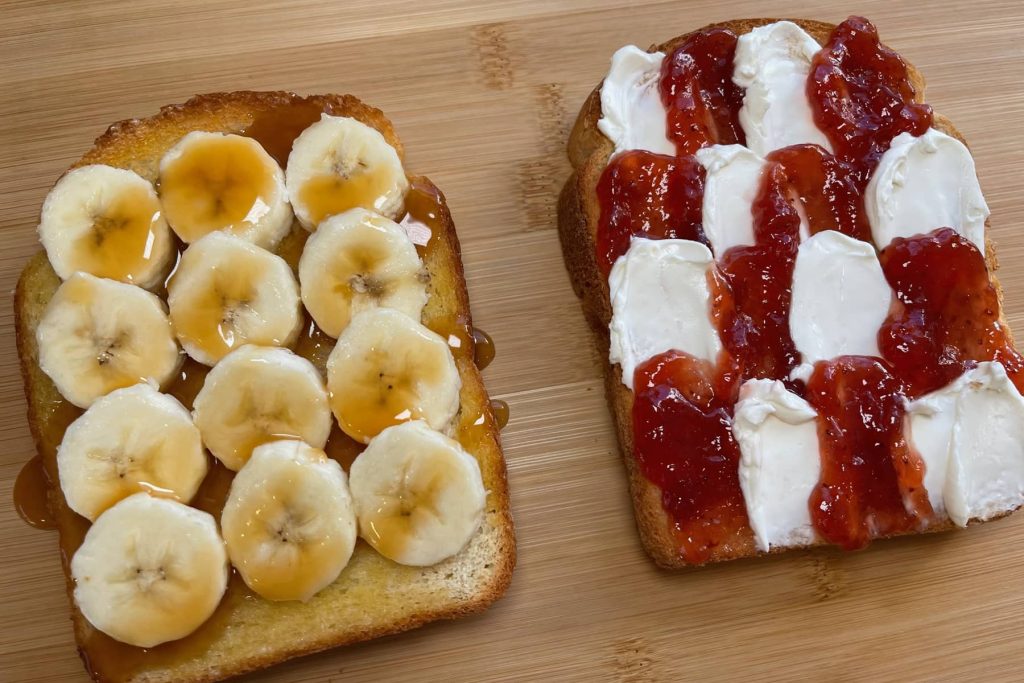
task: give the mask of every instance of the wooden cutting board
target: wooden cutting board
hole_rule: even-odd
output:
[[[288,88],[302,93],[351,92],[389,113],[406,145],[411,170],[429,175],[447,194],[461,237],[475,321],[497,340],[498,358],[484,375],[491,393],[511,404],[511,420],[504,434],[519,542],[519,565],[507,596],[484,615],[299,660],[250,677],[251,681],[544,680],[814,679],[821,680],[1019,680],[1024,657],[1018,634],[1024,619],[1024,583],[1017,563],[1024,560],[1024,515],[958,533],[878,543],[864,552],[813,551],[674,574],[656,570],[639,546],[614,434],[603,396],[599,362],[562,264],[555,228],[555,197],[569,170],[562,150],[581,101],[602,76],[614,49],[630,41],[645,46],[716,20],[748,16],[802,16],[837,22],[854,10],[876,21],[884,39],[914,62],[929,80],[929,102],[954,120],[970,141],[991,210],[1009,321],[1024,331],[1024,196],[1024,146],[1018,133],[1024,124],[1024,3],[991,1],[861,2],[646,2],[521,0],[503,3],[299,0],[259,11],[250,2],[211,0],[120,2],[7,2],[0,3],[0,290],[11,294],[21,267],[37,247],[34,228],[41,201],[56,178],[112,121],[144,115],[203,91]],[[0,681],[85,681],[85,673],[75,651],[54,534],[31,529],[19,519],[10,500],[13,482],[34,448],[27,428],[9,295],[0,318]]]

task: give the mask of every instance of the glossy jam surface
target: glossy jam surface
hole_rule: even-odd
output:
[[[693,35],[666,57],[663,63],[660,85],[661,96],[667,112],[667,135],[674,143],[679,156],[692,154],[702,147],[712,144],[745,144],[745,137],[738,118],[744,91],[732,82],[733,64],[737,43],[737,35],[725,29],[710,29]]]
[[[724,301],[715,317],[723,344],[735,362],[742,378],[785,379],[800,360],[789,330],[789,313],[792,290],[792,277],[799,241],[800,216],[789,199],[787,175],[780,164],[771,164],[768,169],[752,208],[756,244],[734,247],[719,258],[719,271],[726,286],[719,288]]]
[[[809,501],[813,526],[823,538],[846,549],[862,548],[874,537],[916,530],[925,527],[932,517],[932,510],[923,484],[924,466],[919,456],[908,447],[903,432],[905,413],[902,384],[874,357],[844,356],[828,361],[818,361],[807,385],[807,400],[818,413],[817,423],[822,471],[820,481]]]
[[[808,83],[808,94],[817,125],[828,137],[837,156],[854,166],[859,187],[865,186],[871,171],[896,135],[907,131],[916,136],[923,134],[932,125],[932,107],[915,102],[916,93],[905,62],[894,52],[881,45],[876,28],[864,18],[850,17],[834,30],[829,40],[813,58]]]
[[[767,161],[780,165],[785,178],[779,180],[777,191],[784,193],[794,205],[798,207],[807,221],[809,234],[830,230],[835,230],[854,238],[871,243],[871,232],[863,207],[862,195],[856,181],[856,172],[852,165],[837,158],[818,145],[800,144],[775,150],[767,156]]]
[[[898,303],[879,331],[879,346],[883,356],[906,385],[910,396],[917,397],[945,386],[979,361],[997,360],[1002,363],[1018,388],[1024,391],[1024,360],[1010,342],[1006,329],[999,321],[1000,309],[998,295],[991,283],[984,257],[972,243],[950,228],[942,228],[926,235],[896,239],[880,253],[880,261],[887,280],[895,293]]]
[[[696,564],[742,552],[752,547],[752,537],[738,475],[739,450],[731,431],[731,413],[735,398],[736,384],[722,376],[712,364],[677,351],[671,351],[652,358],[639,366],[634,377],[635,394],[633,408],[635,458],[643,475],[662,490],[662,506],[669,515],[680,554],[686,562]]]
[[[688,239],[707,243],[702,227],[702,212],[704,169],[692,156],[677,158],[634,149],[612,159],[603,171],[597,187],[600,215],[596,238],[597,264],[606,277],[617,258],[627,252],[632,236],[640,236],[653,239]]]

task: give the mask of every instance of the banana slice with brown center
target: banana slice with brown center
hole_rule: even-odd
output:
[[[186,135],[164,155],[160,163],[160,195],[166,219],[178,236],[186,243],[192,243],[213,231],[226,231],[266,249],[273,249],[289,231],[292,223],[292,211],[287,199],[283,172],[275,160],[253,139],[230,134],[195,131]]]
[[[433,429],[446,430],[459,409],[461,378],[446,340],[403,313],[392,309],[375,308],[356,315],[341,335],[328,360],[327,379],[332,409],[343,431],[364,444],[388,426],[411,420],[425,420]]]
[[[147,648],[184,637],[194,631],[213,614],[227,587],[228,567],[226,551],[214,518],[207,513],[175,501],[138,493],[121,501],[103,513],[89,529],[71,561],[71,574],[75,582],[74,599],[82,613],[94,627],[115,639],[139,647]]]
[[[250,459],[234,479],[220,520],[230,559],[250,588],[269,600],[308,600],[338,577],[352,555],[356,538],[356,522],[346,476],[338,463],[328,458],[323,451],[300,441],[288,440],[269,443],[255,449]]]
[[[208,449],[229,469],[237,471],[243,466],[257,446],[279,439],[299,439],[318,448],[324,448],[331,428],[331,415],[326,391],[320,374],[310,362],[286,349],[251,346],[244,346],[228,355],[208,373],[202,388],[194,400],[194,420]]]
[[[302,300],[319,327],[327,334],[336,338],[348,324],[352,316],[370,308],[381,307],[397,309],[417,321],[427,300],[427,274],[414,246],[401,226],[387,218],[358,207],[327,219],[307,241],[298,268]]]
[[[81,273],[73,275],[58,288],[48,305],[36,330],[40,367],[52,380],[63,397],[78,407],[87,408],[98,398],[116,389],[151,380],[162,386],[167,384],[180,366],[183,357],[174,338],[173,331],[162,301],[153,294],[138,287]]]
[[[48,195],[43,205],[38,232],[51,264],[60,278],[67,279],[79,271],[148,288],[161,284],[169,269],[175,250],[170,231],[161,211],[159,199],[151,183],[132,171],[101,165],[88,165],[71,170],[61,178]]]
[[[77,513],[91,520],[120,500],[140,491],[152,492],[189,503],[208,471],[208,459],[202,445],[200,434],[187,410],[174,397],[160,393],[149,383],[141,383],[134,386],[117,390],[99,399],[81,416],[68,427],[56,454],[60,485],[69,506]]]
[[[357,207],[369,209],[393,219],[402,212],[404,197],[409,185],[399,155],[379,131],[356,119],[323,114],[320,120],[303,131],[294,142],[287,164],[286,179],[288,194],[296,216],[305,228],[312,231],[326,218]]]
[[[376,436],[352,464],[350,482],[361,536],[385,557],[406,565],[429,566],[457,554],[471,538],[481,523],[486,500],[486,493],[477,461],[455,441],[431,429],[421,420],[390,427]]]
[[[168,302],[176,333],[186,352],[201,364],[214,365],[230,351],[245,344],[268,346],[289,346],[295,341],[303,323],[297,282],[291,269],[282,258],[242,239],[222,232],[214,232],[200,239],[185,251],[168,286]]]

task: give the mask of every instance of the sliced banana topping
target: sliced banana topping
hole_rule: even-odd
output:
[[[182,358],[163,304],[158,297],[138,287],[77,272],[58,288],[46,309],[36,331],[40,367],[52,380],[63,397],[78,407],[87,408],[98,398],[116,389],[151,380],[162,386],[170,380],[180,365]]]
[[[149,288],[161,283],[169,270],[175,250],[170,231],[161,211],[160,202],[151,183],[132,171],[101,165],[89,165],[74,169],[63,176],[49,193],[43,204],[38,232],[51,264],[60,278],[67,279],[75,272],[80,271]]]
[[[327,395],[321,376],[310,362],[286,349],[269,347],[243,346],[227,356],[209,372],[202,388],[194,400],[194,418],[207,448],[229,469],[237,471],[246,463],[257,446],[279,439],[299,439],[317,448],[323,448],[329,435],[332,420]]]
[[[230,559],[250,588],[269,600],[308,600],[336,579],[348,563],[354,548],[356,537],[355,515],[345,473],[337,462],[328,458],[322,450],[294,440],[271,442],[258,447],[234,479],[221,518],[221,524]]]
[[[458,411],[461,379],[447,342],[438,335],[403,313],[388,308],[373,308],[356,315],[340,336],[327,362],[327,382],[332,409],[342,430],[354,439],[365,443],[391,425],[412,420],[424,420],[434,429],[445,430]]]
[[[408,184],[398,153],[377,130],[353,118],[323,115],[320,120],[303,131],[294,142],[287,164],[286,179],[288,194],[296,216],[306,229],[313,230],[326,218],[356,207],[371,209],[390,218],[396,218],[401,213]]]
[[[356,208],[326,219],[307,241],[298,268],[302,300],[319,327],[331,337],[338,337],[353,315],[370,308],[381,307],[397,309],[417,321],[427,300],[427,274],[413,244],[400,226],[389,219],[362,208]]]
[[[233,349],[246,344],[269,346],[289,346],[295,341],[302,325],[302,319],[298,285],[291,269],[283,259],[241,238],[221,232],[214,232],[198,240],[185,251],[168,286],[168,302],[176,333],[186,352],[201,364],[214,365]]]
[[[74,597],[81,612],[94,627],[121,642],[147,648],[184,637],[194,631],[213,614],[227,586],[228,574],[227,555],[214,518],[209,514],[175,501],[138,493],[121,501],[102,514],[90,528],[71,562],[71,574],[75,582]]]
[[[177,235],[186,243],[191,243],[212,232],[223,230],[268,249],[273,249],[290,230],[292,213],[287,197],[283,172],[275,160],[253,139],[237,135],[196,131],[186,135],[164,155],[160,163],[160,195],[166,219]]]
[[[433,430],[423,421],[414,421],[391,427],[381,432],[355,460],[350,469],[350,484],[361,536],[381,554],[398,563],[416,566],[429,566],[455,555],[466,545],[480,524],[487,499],[478,462],[455,441]]]
[[[150,384],[143,383],[116,390],[99,399],[81,416],[68,427],[56,454],[60,486],[71,509],[90,520],[94,520],[109,507],[132,494],[143,491],[173,498],[186,503],[192,499],[208,470],[208,462],[199,434],[188,411],[173,397],[160,393]]]

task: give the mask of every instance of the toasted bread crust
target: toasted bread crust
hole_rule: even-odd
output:
[[[501,439],[481,376],[469,353],[455,357],[462,380],[461,410],[488,416],[484,451],[476,453],[489,495],[482,528],[460,555],[432,568],[401,567],[382,558],[360,541],[349,565],[338,580],[308,603],[256,601],[242,605],[238,625],[195,657],[140,669],[118,679],[105,679],[90,670],[96,680],[138,683],[176,682],[196,683],[220,680],[321,650],[408,630],[435,620],[455,618],[482,611],[506,592],[517,557]],[[190,130],[240,132],[259,114],[303,99],[334,114],[354,117],[379,130],[404,160],[403,148],[389,120],[379,111],[346,94],[303,98],[288,92],[236,92],[200,95],[183,104],[165,107],[152,117],[122,121],[111,126],[73,167],[96,162],[131,169],[153,181],[162,154]],[[56,480],[56,466],[45,454],[57,444],[47,444],[47,426],[62,398],[39,366],[34,329],[59,282],[42,251],[25,266],[15,291],[15,327],[31,432],[50,476],[49,501],[58,519],[58,532],[69,533],[60,520],[72,517]],[[425,323],[453,316],[472,323],[459,242],[450,213],[445,205],[440,241],[424,261],[431,277],[431,295],[423,314]],[[62,558],[78,649],[88,665],[87,637],[93,629],[75,606],[68,556]],[[344,582],[354,576],[364,585],[379,587],[380,593],[351,591],[358,594],[348,598]],[[350,620],[324,626],[321,621],[336,621],[347,616]]]
[[[613,143],[598,130],[597,123],[601,116],[600,82],[584,102],[570,135],[567,152],[574,171],[563,188],[558,207],[558,227],[566,267],[605,364],[606,395],[615,422],[623,458],[625,462],[637,525],[644,548],[659,566],[669,569],[693,567],[680,556],[670,529],[670,520],[661,503],[661,490],[640,473],[633,454],[632,392],[622,384],[620,366],[608,362],[610,320],[612,313],[607,280],[601,274],[596,261],[596,236],[600,211],[596,193],[597,183],[614,149]],[[740,36],[757,27],[782,20],[773,18],[756,18],[723,22],[709,25],[649,48],[667,54],[696,33],[713,28],[726,28]],[[827,41],[836,25],[812,20],[787,19],[797,24],[823,45]],[[1002,290],[994,274],[998,266],[991,238],[986,237],[986,257],[994,286],[1002,304]],[[965,139],[946,117],[936,114],[933,126],[967,144]],[[925,80],[913,65],[906,63],[919,101],[924,102]],[[727,554],[720,554],[713,561],[723,561],[766,553],[739,547]],[[928,528],[928,532],[945,531],[956,527],[948,520]],[[772,553],[783,552],[787,549],[773,549]],[[1009,331],[1005,318],[1001,323]]]

